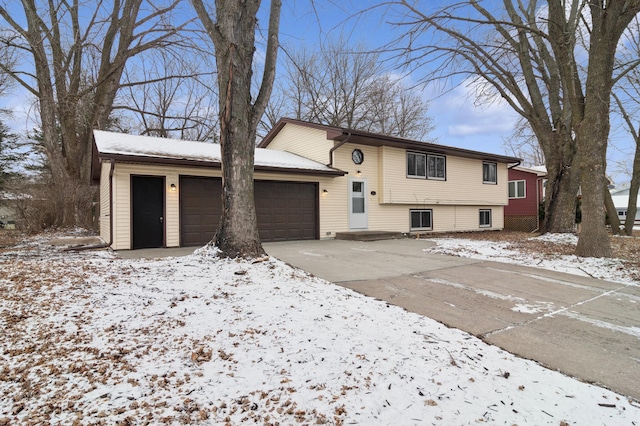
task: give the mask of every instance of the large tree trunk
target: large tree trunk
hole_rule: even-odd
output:
[[[540,143],[546,162],[547,178],[544,202],[545,217],[540,230],[544,233],[571,233],[575,231],[576,199],[579,187],[579,168],[575,161],[576,153],[575,141],[570,130],[565,127],[560,127],[554,130],[549,128],[546,122],[539,123],[532,120],[532,126]]]
[[[574,128],[576,132],[581,169],[585,171],[581,177],[583,200],[582,211],[583,229],[580,235],[576,251],[579,256],[592,257],[611,257],[611,245],[605,226],[604,196],[606,176],[606,155],[610,126],[610,103],[616,47],[621,35],[640,8],[640,2],[634,1],[628,4],[624,2],[607,2],[606,6],[600,2],[588,2],[592,20],[592,29],[590,34],[589,57],[583,114],[580,121],[576,122]]]
[[[245,101],[250,100],[251,73],[240,70],[251,70],[253,50],[253,29],[253,28],[238,29],[232,32],[251,36],[251,40],[241,45],[229,46],[216,46],[218,75],[221,97],[226,103],[220,105],[220,140],[222,155],[222,214],[218,231],[215,238],[215,244],[226,257],[255,257],[264,254],[259,237],[255,207],[253,173],[255,145],[255,131],[251,131],[249,121],[250,105]],[[232,28],[236,25],[232,16],[221,17],[218,10],[218,23],[223,19],[231,19],[234,23],[224,22],[219,26]]]
[[[545,219],[540,230],[544,233],[569,233],[574,232],[575,228],[576,201],[579,185],[579,175],[577,166],[569,164],[565,160],[560,163],[552,162],[547,163],[547,180],[545,196]]]
[[[611,257],[611,246],[605,224],[605,208],[604,195],[605,187],[606,150],[607,138],[609,129],[608,124],[608,110],[605,110],[599,120],[593,117],[593,124],[586,121],[580,129],[578,140],[580,144],[580,164],[583,170],[589,170],[589,173],[583,173],[581,179],[582,203],[581,207],[582,215],[582,228],[576,249],[576,254],[585,257]]]
[[[22,0],[22,11],[0,5],[0,16],[12,29],[26,39],[25,52],[32,56],[33,63],[26,63],[25,69],[15,71],[3,69],[19,84],[38,100],[42,134],[42,145],[52,174],[47,196],[55,215],[52,226],[92,226],[92,202],[96,190],[90,186],[90,165],[93,127],[104,128],[110,115],[123,71],[128,59],[144,51],[155,48],[167,48],[171,38],[180,29],[170,25],[168,13],[177,7],[179,0],[153,8],[143,8],[143,0],[124,0],[116,2],[98,2],[97,11],[95,4],[61,1],[37,2],[33,0]],[[100,48],[99,57],[95,57],[95,48]],[[14,16],[24,13],[25,26],[23,18]],[[100,69],[91,68],[95,63]],[[82,19],[94,14],[91,19]]]
[[[258,232],[254,198],[254,186],[253,177],[255,142],[257,127],[266,107],[273,85],[278,44],[278,35],[281,0],[272,0],[270,14],[267,49],[260,92],[253,104],[251,92],[253,59],[255,48],[255,36],[256,16],[260,4],[260,0],[216,0],[215,24],[201,0],[191,0],[192,4],[214,44],[218,77],[220,129],[220,140],[222,155],[222,214],[219,228],[215,237],[215,243],[224,257],[256,257],[264,255]]]

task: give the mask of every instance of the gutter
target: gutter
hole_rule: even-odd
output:
[[[520,166],[522,162],[520,159],[518,162],[510,166],[508,166],[508,169],[511,169],[519,166],[519,164]]]
[[[109,213],[110,229],[109,242],[97,245],[89,245],[70,247],[64,248],[62,251],[66,252],[71,251],[79,251],[99,249],[108,248],[112,246],[113,240],[113,177],[115,166],[115,159],[111,159],[110,165],[109,180]]]
[[[335,150],[336,150],[343,145],[348,142],[351,136],[351,132],[347,132],[347,137],[336,145],[330,149],[329,156],[330,157],[329,162],[327,165],[329,167],[333,167],[333,154]]]

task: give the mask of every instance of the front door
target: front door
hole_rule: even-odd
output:
[[[366,179],[349,179],[349,228],[355,230],[366,230],[368,227],[368,220],[366,190]]]
[[[163,247],[164,233],[164,207],[165,181],[164,177],[153,177],[131,176],[131,183],[132,211],[132,249]]]

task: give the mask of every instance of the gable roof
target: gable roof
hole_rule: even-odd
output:
[[[219,168],[221,164],[221,153],[219,144],[171,139],[156,137],[125,134],[98,130],[93,130],[95,147],[94,154],[93,174],[94,182],[99,180],[99,169],[96,162],[105,159],[119,161],[141,163],[158,163],[174,165],[209,167]],[[289,173],[341,176],[347,173],[292,153],[260,148],[255,148],[254,169],[260,171],[275,171]]]
[[[518,158],[509,156],[488,153],[453,147],[437,144],[395,137],[355,130],[319,124],[288,118],[281,118],[275,126],[269,132],[257,146],[263,148],[267,147],[279,132],[288,124],[297,125],[325,131],[327,139],[343,143],[347,142],[351,143],[374,146],[388,146],[411,150],[422,151],[426,151],[430,153],[463,157],[512,164],[519,164],[522,160]]]

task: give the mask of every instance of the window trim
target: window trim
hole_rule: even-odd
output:
[[[479,212],[479,227],[482,228],[491,228],[492,226],[492,209],[480,209]],[[488,213],[488,217],[489,221],[488,224],[483,224],[482,221],[482,217],[483,213]]]
[[[497,162],[483,161],[482,166],[482,176],[483,184],[490,184],[497,185],[498,183],[498,175]],[[485,180],[485,171],[484,173],[485,166],[493,166],[495,171],[495,180]]]
[[[422,152],[410,151],[406,151],[406,177],[412,179],[438,180],[442,181],[446,181],[447,167],[447,159],[445,155],[433,154],[426,153]],[[409,174],[409,155],[416,156],[422,156],[424,159],[424,175],[418,174]],[[429,175],[429,158],[442,159],[443,163],[443,177]]]
[[[509,200],[510,199],[522,199],[526,198],[527,187],[525,179],[518,179],[520,180],[516,180],[508,181],[508,194],[510,194],[510,187],[513,183],[515,187],[514,192],[515,196],[508,195]],[[519,196],[518,191],[518,185],[516,185],[520,182],[524,182],[523,188],[524,190],[524,194]]]
[[[409,227],[410,231],[429,231],[433,230],[433,209],[410,209],[409,212]],[[412,227],[412,213],[415,213],[413,212],[418,212],[422,213],[424,212],[428,212],[430,216],[430,227],[420,227],[416,228]]]

